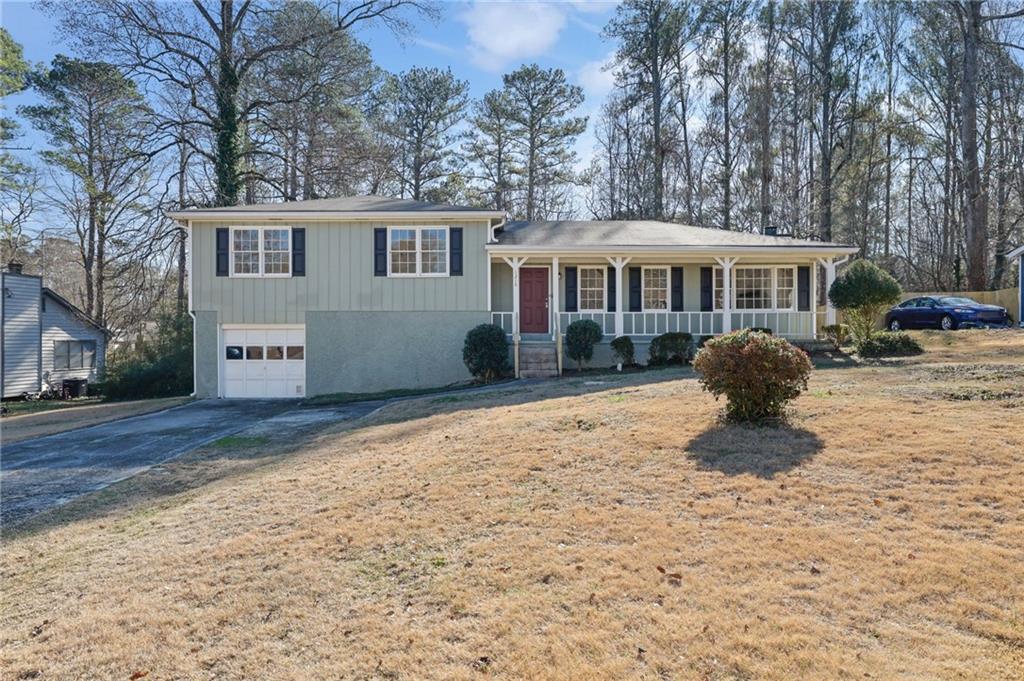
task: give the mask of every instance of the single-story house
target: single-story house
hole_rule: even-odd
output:
[[[103,327],[56,292],[44,286],[40,276],[23,274],[21,264],[11,263],[0,275],[2,286],[0,313],[2,320],[2,337],[0,357],[0,389],[3,398],[40,393],[45,383],[59,389],[64,379],[83,379],[94,383],[103,370],[108,333]]]
[[[1019,326],[1024,327],[1024,244],[1008,253],[1008,258],[1011,262],[1016,260],[1018,264],[1018,299],[1017,310],[1010,315],[1015,314]]]
[[[838,265],[858,249],[840,244],[647,221],[508,222],[503,212],[401,199],[366,196],[171,212],[170,216],[186,226],[189,240],[189,307],[195,321],[196,395],[203,397],[286,397],[446,385],[469,377],[461,353],[466,332],[480,323],[500,324],[512,342],[516,373],[562,366],[561,336],[572,321],[592,318],[605,332],[593,364],[611,365],[610,341],[620,335],[632,336],[641,360],[652,337],[667,331],[686,331],[696,336],[718,334],[746,326],[769,327],[786,338],[814,339],[821,325],[835,321],[834,309],[817,315],[818,287],[830,285]]]

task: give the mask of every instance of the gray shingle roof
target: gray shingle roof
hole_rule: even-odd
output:
[[[733,248],[774,246],[785,247],[845,248],[842,244],[778,236],[769,236],[656,221],[634,220],[630,221],[585,221],[509,222],[497,236],[498,244],[503,246],[563,248],[610,247],[669,247],[680,246]]]
[[[364,196],[341,197],[289,202],[282,202],[213,208],[196,209],[196,212],[252,213],[303,212],[386,212],[390,213],[407,212],[437,212],[442,213],[465,212],[479,213],[488,211],[478,208],[426,202],[370,195]]]

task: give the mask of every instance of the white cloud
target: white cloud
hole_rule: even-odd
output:
[[[614,62],[614,52],[611,52],[602,59],[587,62],[578,70],[577,79],[583,89],[588,108],[603,102],[614,86],[615,78],[611,66]]]
[[[458,18],[466,24],[474,62],[483,69],[498,72],[511,63],[537,57],[544,54],[555,45],[566,23],[566,13],[560,5],[537,3],[476,2]]]

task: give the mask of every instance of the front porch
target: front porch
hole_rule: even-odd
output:
[[[696,337],[720,334],[747,327],[770,328],[777,335],[792,339],[815,339],[823,325],[834,323],[835,313],[823,292],[833,282],[837,265],[844,261],[833,258],[712,257],[704,258],[674,254],[655,257],[606,256],[598,258],[584,253],[575,256],[534,254],[490,257],[489,305],[493,322],[513,337],[550,338],[553,342],[575,320],[593,320],[608,339],[624,335],[644,339],[668,332],[686,332]]]
[[[597,255],[584,253],[490,255],[489,301],[492,323],[503,328],[513,343],[517,370],[521,343],[553,344],[560,372],[565,360],[562,351],[563,334],[572,322],[590,319],[599,325],[605,338],[595,352],[594,365],[611,364],[610,340],[629,335],[637,346],[637,361],[646,359],[646,347],[655,336],[668,332],[686,332],[696,339],[747,327],[770,328],[774,334],[799,342],[816,339],[822,326],[835,321],[835,312],[822,293],[832,283],[839,260],[814,254],[804,257],[705,255],[673,252],[662,255]]]

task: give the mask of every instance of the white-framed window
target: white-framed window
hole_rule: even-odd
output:
[[[606,276],[608,271],[603,267],[579,267],[579,310],[588,312],[605,311]]]
[[[738,311],[792,311],[796,309],[796,266],[753,266],[733,266],[731,280],[731,295],[732,309]],[[713,279],[714,311],[720,311],[723,307],[723,270],[716,266]]]
[[[642,272],[642,306],[644,312],[655,311],[664,311],[669,309],[669,284],[670,280],[668,267],[643,267]]]
[[[388,227],[388,276],[397,277],[426,276],[449,276],[449,231],[447,226],[424,226],[420,227]]]
[[[230,267],[229,272],[232,277],[286,277],[291,275],[291,227],[270,226],[266,227],[230,227]]]

